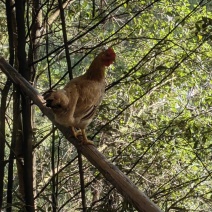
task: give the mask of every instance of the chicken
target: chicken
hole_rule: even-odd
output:
[[[63,89],[55,91],[50,91],[43,95],[46,102],[46,106],[51,108],[54,114],[55,121],[64,126],[70,127],[73,134],[77,139],[82,138],[82,144],[93,144],[93,142],[87,139],[85,130],[87,126],[91,123],[96,110],[102,99],[105,91],[105,71],[106,67],[110,66],[115,60],[116,54],[112,48],[108,48],[108,49],[100,53],[93,61],[88,69],[84,74],[69,81]],[[80,130],[75,131],[79,128]]]

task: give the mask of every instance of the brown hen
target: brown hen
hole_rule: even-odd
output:
[[[111,65],[115,60],[116,54],[112,48],[108,48],[108,49],[102,52],[94,59],[86,73],[80,76],[69,81],[67,85],[63,89],[55,91],[50,91],[45,94],[44,98],[46,101],[46,106],[52,108],[56,121],[60,124],[67,127],[71,127],[72,133],[77,139],[80,134],[82,137],[82,144],[93,144],[93,142],[87,139],[85,129],[91,122],[95,113],[97,107],[100,103],[102,99],[103,95],[105,91],[105,68]],[[81,130],[76,131],[76,128]]]

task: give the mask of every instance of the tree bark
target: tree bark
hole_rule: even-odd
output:
[[[10,152],[9,156],[8,169],[8,175],[7,180],[8,178],[7,185],[7,212],[11,212],[12,211],[12,207],[11,207],[13,199],[12,197],[13,187],[13,176],[14,156],[15,147],[14,149],[16,135],[18,128],[16,127],[17,125],[17,119],[19,115],[19,111],[15,110],[18,108],[19,108],[19,102],[18,105],[16,100],[14,100],[13,115],[13,130],[12,135]],[[10,0],[6,0],[6,8],[7,28],[8,32],[9,50],[9,63],[13,66],[15,59],[15,53],[14,42],[15,38],[14,34],[14,11],[12,8],[12,1]]]
[[[0,67],[2,70],[15,84],[21,88],[25,95],[29,96],[32,100],[40,109],[43,113],[45,115],[52,121],[69,141],[95,166],[112,185],[116,187],[120,194],[128,201],[133,204],[134,207],[140,212],[159,212],[161,211],[158,206],[153,203],[149,198],[134,185],[127,176],[123,174],[120,170],[104,157],[94,146],[90,145],[80,145],[78,141],[73,137],[69,128],[65,128],[54,121],[54,117],[51,110],[44,105],[44,101],[41,95],[12,67],[1,57],[0,60]]]
[[[27,211],[32,212],[34,212],[34,207],[33,184],[33,177],[32,144],[32,136],[31,113],[31,101],[29,97],[25,95],[21,94],[21,100],[22,118],[23,140],[23,145],[24,167],[24,190],[25,198],[24,196],[26,212]],[[17,53],[18,65],[18,69],[21,75],[28,81],[29,81],[31,77],[31,73],[29,72],[27,68],[26,53],[25,49],[26,43],[25,20],[25,1],[23,0],[15,0],[16,13],[17,31],[18,40]]]
[[[69,50],[68,41],[66,29],[65,17],[64,12],[62,0],[58,0],[59,7],[60,11],[61,23],[62,25],[63,39],[65,47],[65,50],[67,65],[69,76],[70,81],[73,77],[71,62],[71,59],[69,54]]]
[[[0,212],[2,207],[3,202],[3,198],[4,180],[4,169],[5,163],[4,159],[5,147],[5,139],[6,141],[5,134],[5,124],[7,103],[7,95],[8,95],[11,84],[11,83],[8,79],[2,91],[1,105],[0,116]]]

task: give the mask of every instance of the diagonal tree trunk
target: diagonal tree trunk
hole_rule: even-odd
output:
[[[160,212],[161,210],[143,193],[131,182],[127,176],[123,174],[120,170],[104,157],[94,146],[88,145],[80,145],[78,141],[71,135],[70,129],[64,127],[60,125],[54,121],[53,115],[50,109],[44,106],[43,98],[20,74],[3,59],[5,58],[0,58],[0,67],[5,74],[18,86],[19,86],[26,95],[31,98],[34,103],[38,106],[43,113],[45,115],[53,122],[69,141],[92,163],[113,186],[115,186],[119,193],[123,195],[124,198],[128,201],[140,212]]]

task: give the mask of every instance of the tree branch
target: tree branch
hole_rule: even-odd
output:
[[[67,64],[69,76],[70,81],[72,78],[73,80],[73,76],[71,64],[71,59],[69,54],[69,50],[68,41],[66,29],[65,17],[64,12],[62,1],[63,0],[58,0],[59,7],[60,11],[60,15],[61,19],[62,29],[64,44],[66,57]]]
[[[52,25],[53,22],[57,19],[60,14],[60,8],[56,8],[58,9],[49,17],[48,21],[48,25]],[[62,8],[64,9],[69,5],[67,4],[72,3],[76,0],[68,0],[62,3]]]
[[[161,210],[143,193],[131,182],[127,176],[123,174],[120,170],[104,157],[94,146],[90,145],[82,145],[73,137],[69,128],[65,128],[54,121],[53,115],[51,109],[44,106],[44,102],[42,96],[29,84],[27,80],[23,78],[20,74],[1,57],[0,60],[0,67],[5,74],[13,81],[13,83],[20,87],[23,92],[32,99],[32,100],[40,109],[56,126],[71,143],[95,166],[112,185],[116,187],[116,188],[124,198],[128,201],[133,204],[136,209],[141,212],[160,212]]]

